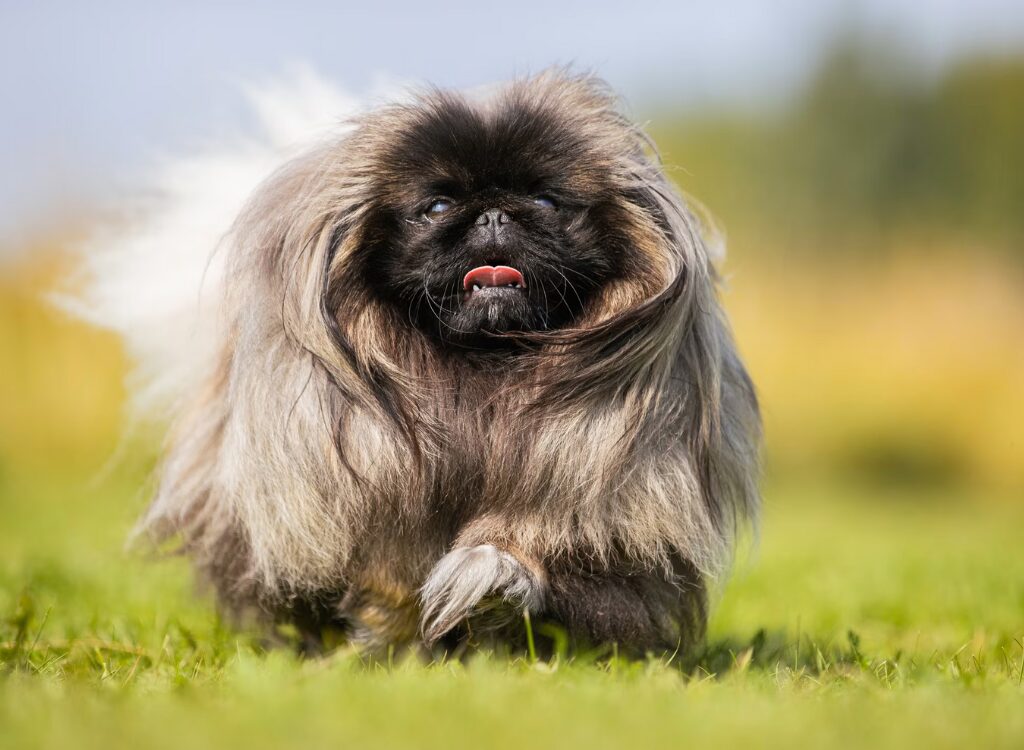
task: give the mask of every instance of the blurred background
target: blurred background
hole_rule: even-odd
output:
[[[306,64],[357,95],[397,81],[469,87],[564,62],[606,77],[653,135],[676,182],[708,207],[728,236],[725,301],[764,404],[767,437],[766,492],[768,520],[790,507],[846,503],[817,529],[826,540],[841,537],[851,514],[913,535],[914,525],[888,506],[911,504],[925,515],[943,515],[952,504],[993,518],[1024,498],[1024,6],[1013,0],[750,2],[723,3],[520,3],[488,7],[475,3],[367,3],[350,10],[341,3],[5,3],[0,11],[0,164],[0,507],[8,520],[7,543],[32,547],[45,535],[99,513],[105,544],[117,545],[143,498],[142,483],[157,441],[144,437],[123,441],[126,360],[116,339],[69,319],[45,298],[68,271],[73,247],[109,217],[158,158],[245,136],[253,125],[241,88]]]

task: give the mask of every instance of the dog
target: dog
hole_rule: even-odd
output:
[[[176,538],[228,611],[292,623],[314,642],[326,628],[339,628],[359,648],[454,648],[463,643],[522,642],[523,615],[561,627],[575,643],[615,643],[629,653],[692,651],[704,638],[710,584],[726,572],[739,532],[757,519],[760,422],[755,390],[737,351],[717,296],[718,277],[703,222],[667,179],[648,137],[624,115],[615,95],[598,79],[557,69],[477,93],[432,90],[358,114],[342,132],[288,160],[253,193],[221,245],[218,314],[202,320],[203,367],[177,401],[154,497],[139,529],[157,543]]]

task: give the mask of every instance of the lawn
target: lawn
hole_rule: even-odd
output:
[[[823,746],[1021,747],[1024,741],[1024,561],[1021,549],[1024,509],[1010,497],[960,490],[842,488],[820,483],[769,483],[761,544],[743,558],[718,600],[705,653],[631,663],[600,654],[563,654],[549,661],[483,655],[464,663],[425,665],[403,661],[369,666],[343,649],[326,658],[303,661],[285,647],[269,647],[261,635],[222,624],[209,600],[196,592],[183,559],[153,560],[123,550],[123,538],[142,501],[140,472],[129,468],[89,482],[7,472],[0,495],[0,745],[15,747],[278,747],[286,743],[310,748],[365,744],[386,747],[638,747],[697,743],[718,746]]]

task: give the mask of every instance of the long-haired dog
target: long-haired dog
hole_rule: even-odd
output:
[[[289,619],[311,636],[333,625],[364,646],[450,643],[486,637],[516,641],[524,611],[560,626],[577,642],[615,642],[635,652],[693,648],[706,627],[708,583],[727,566],[738,530],[758,512],[759,415],[754,392],[716,297],[716,274],[697,219],[663,174],[646,136],[624,116],[601,81],[551,70],[475,97],[438,91],[362,113],[346,130],[287,162],[253,194],[221,245],[218,314],[202,320],[204,367],[179,400],[154,499],[141,528],[158,540],[177,538],[229,610]]]

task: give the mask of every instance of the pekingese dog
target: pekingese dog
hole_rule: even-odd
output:
[[[261,187],[238,218],[225,247],[227,269],[216,361],[177,418],[162,465],[157,495],[141,525],[157,539],[178,538],[228,609],[290,620],[311,637],[332,626],[370,650],[387,645],[441,647],[491,638],[516,644],[524,629],[523,613],[561,627],[576,643],[609,643],[636,653],[691,649],[704,635],[709,583],[725,569],[739,528],[758,511],[759,416],[755,395],[716,297],[716,275],[696,218],[664,175],[643,132],[624,117],[605,85],[592,78],[551,71],[475,97],[438,91],[361,115],[349,132],[289,162]]]

